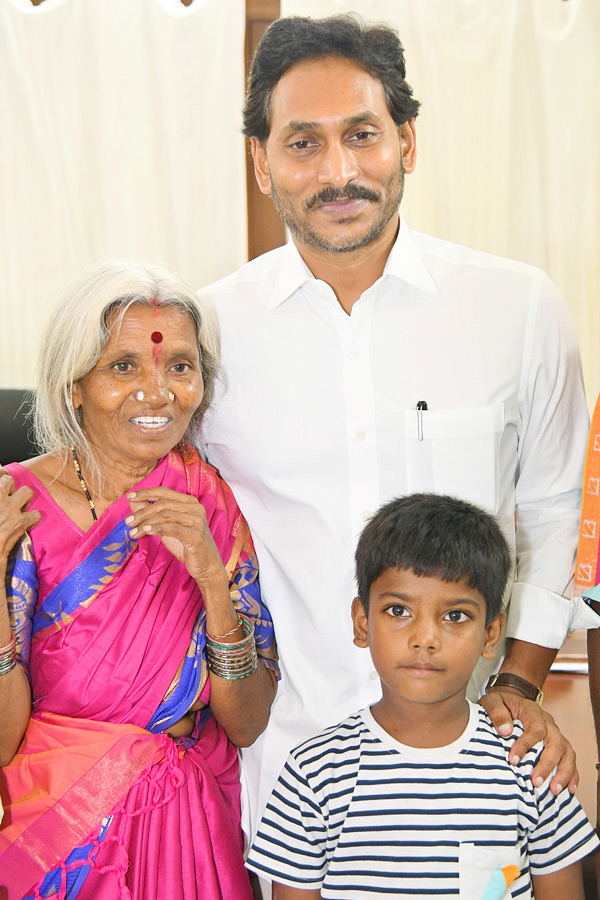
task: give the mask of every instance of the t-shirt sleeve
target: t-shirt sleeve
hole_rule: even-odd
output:
[[[269,881],[276,881],[289,886],[312,889],[321,887],[327,868],[327,831],[324,814],[309,784],[292,752],[289,757],[274,788],[259,826],[258,832],[247,859],[248,868]]]
[[[575,796],[565,789],[557,796],[552,793],[549,787],[551,775],[537,791],[539,818],[536,826],[529,837],[529,860],[532,875],[550,874],[577,862],[598,848],[600,844],[594,830]]]

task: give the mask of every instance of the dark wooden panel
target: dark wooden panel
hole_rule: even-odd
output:
[[[261,193],[255,180],[251,156],[248,149],[247,162],[248,242],[248,254],[250,259],[285,243],[285,229],[270,199]],[[267,26],[280,15],[280,0],[247,0],[246,7],[246,72],[248,72],[251,58]]]

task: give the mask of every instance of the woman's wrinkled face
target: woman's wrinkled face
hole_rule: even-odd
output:
[[[117,460],[134,464],[146,464],[161,458],[181,440],[194,413],[201,403],[204,389],[194,324],[188,314],[174,307],[148,306],[141,304],[130,306],[119,325],[118,314],[114,314],[109,340],[99,360],[92,370],[73,386],[73,406],[81,411],[83,430],[99,461]]]

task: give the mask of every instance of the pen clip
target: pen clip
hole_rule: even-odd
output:
[[[423,441],[423,411],[426,411],[428,408],[427,402],[423,400],[419,400],[416,405],[417,419],[417,436],[419,441]]]

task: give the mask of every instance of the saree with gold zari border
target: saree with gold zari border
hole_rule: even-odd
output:
[[[252,895],[243,863],[237,752],[210,712],[210,687],[204,653],[205,634],[202,596],[195,582],[156,536],[133,541],[123,520],[131,513],[128,501],[120,497],[85,534],[68,518],[28,468],[15,464],[6,467],[18,486],[29,484],[35,493],[30,507],[41,510],[41,521],[22,542],[9,570],[9,608],[22,662],[32,682],[33,713],[22,744],[13,761],[0,772],[0,791],[5,812],[0,829],[0,888],[10,900],[53,897],[104,900],[200,896],[209,900],[250,900]],[[277,672],[277,660],[271,618],[261,601],[251,537],[231,492],[213,469],[190,450],[185,458],[173,451],[136,488],[163,486],[196,496],[205,508],[209,527],[230,577],[231,594],[236,607],[254,621],[259,659]],[[198,710],[192,736],[173,740],[164,732],[190,710]]]

